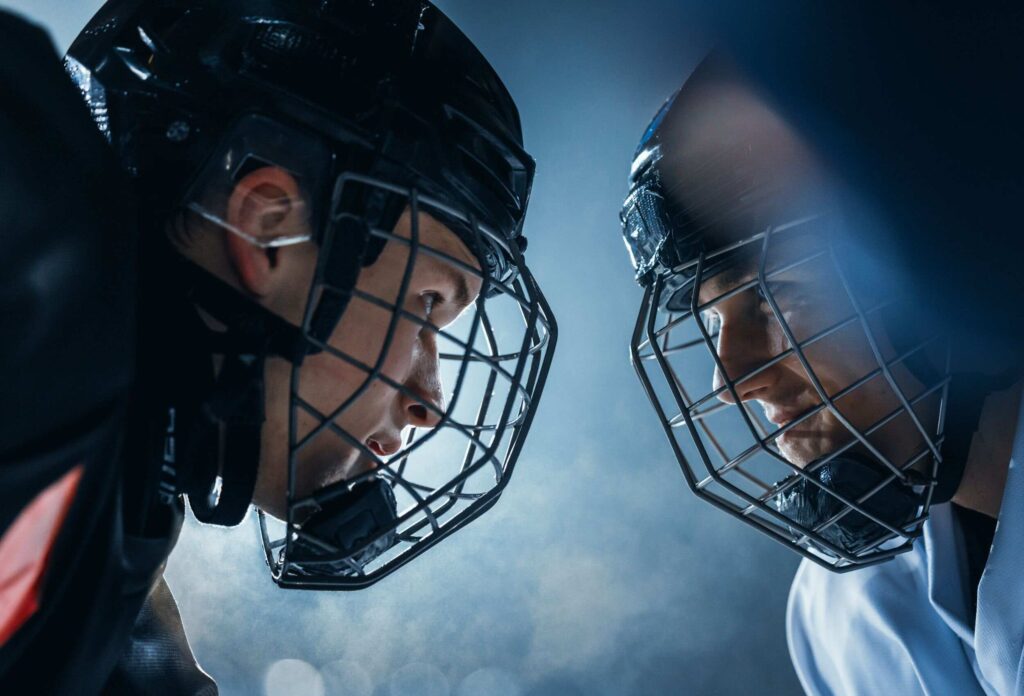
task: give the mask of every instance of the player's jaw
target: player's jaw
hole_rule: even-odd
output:
[[[777,384],[772,388],[759,391],[756,399],[750,399],[764,412],[764,418],[773,426],[768,435],[775,433],[773,441],[782,455],[793,464],[802,467],[834,451],[848,440],[848,432],[831,411],[821,407],[821,401],[811,384],[800,385],[791,384],[786,387]]]
[[[783,423],[779,425],[779,429],[784,431],[775,440],[779,450],[789,461],[801,468],[835,451],[850,440],[849,433],[832,412],[826,409],[815,410],[819,406],[812,406],[804,411],[782,412],[787,414]]]

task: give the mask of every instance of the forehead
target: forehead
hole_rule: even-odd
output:
[[[460,236],[449,227],[428,213],[420,212],[416,220],[415,229],[419,246],[427,248],[439,254],[425,254],[424,257],[433,259],[469,274],[475,271],[478,276],[481,267],[479,261]],[[395,228],[395,235],[407,239],[412,239],[413,231],[413,219],[408,207],[402,214]],[[451,257],[455,263],[442,257]],[[473,271],[462,266],[470,266]]]
[[[822,235],[811,232],[781,233],[759,238],[723,258],[708,257],[705,263],[711,272],[703,277],[699,290],[699,301],[706,302],[756,278],[763,265],[766,281],[783,280],[790,282],[809,281],[821,274],[823,264],[829,264],[828,246]]]

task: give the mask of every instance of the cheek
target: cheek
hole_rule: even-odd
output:
[[[402,321],[397,328],[392,339],[391,345],[383,365],[383,372],[394,381],[400,384],[406,381],[411,371],[415,356],[420,349],[419,334],[419,328],[410,322]]]
[[[840,404],[843,412],[858,430],[865,432],[899,407],[899,400],[883,376],[879,375],[851,394],[849,400],[851,404]],[[891,429],[894,422],[890,421],[889,425],[880,428],[867,436],[871,440],[887,439],[887,431]]]
[[[299,373],[299,382],[298,395],[323,414],[329,414],[343,404],[366,378],[366,372],[330,354],[323,353],[307,357]]]
[[[824,410],[811,418],[804,424],[779,438],[778,443],[781,452],[792,462],[802,467],[834,451],[849,441],[852,437],[846,429],[831,412]]]
[[[855,323],[847,326],[803,349],[806,358],[828,394],[833,395],[853,385],[878,369],[878,365],[867,339],[859,324]],[[857,392],[864,390],[862,385],[850,393],[851,398]]]
[[[403,370],[398,368],[407,363],[419,331],[419,325],[402,318],[393,323],[394,312],[389,308],[381,307],[359,298],[354,297],[331,336],[330,343],[334,349],[369,369],[373,369],[380,364],[387,375],[400,382],[404,377]],[[332,361],[344,364],[346,374],[366,375],[366,371],[335,356],[329,356]],[[408,303],[403,310],[415,316],[421,309]]]
[[[269,358],[266,363],[265,378],[265,420],[261,430],[261,440],[260,459],[253,501],[257,505],[278,518],[284,515],[285,488],[287,477],[290,364],[279,358]]]
[[[385,344],[392,312],[360,298],[353,297],[332,334],[330,341],[331,346],[342,353],[369,367],[373,366]],[[342,362],[340,358],[332,357],[334,361]]]
[[[400,319],[391,327],[391,312],[370,312],[358,329],[339,337],[343,352],[352,356],[371,369],[379,369],[390,381],[400,384],[404,383],[411,371],[414,357],[420,345],[418,338],[421,329],[417,324],[405,319]],[[393,391],[392,387],[382,380],[374,379],[374,386]],[[346,372],[357,371],[360,379],[368,373],[353,366]],[[413,313],[413,308],[405,308],[408,312]]]
[[[863,432],[899,406],[900,401],[883,374],[879,372],[878,364],[865,341],[860,344],[841,343],[833,347],[823,345],[820,349],[812,349],[808,359],[828,394],[834,396],[841,394],[835,401],[835,406],[850,423]],[[829,419],[845,431],[845,427],[838,423],[834,415],[829,414]]]
[[[345,330],[363,320],[371,319],[375,313],[362,311],[347,315],[352,320],[341,324],[332,337],[331,344],[336,350],[363,365],[366,369],[334,355],[324,352],[308,357],[300,372],[299,395],[324,415],[333,413],[358,391],[360,395],[337,416],[337,421],[359,431],[352,435],[364,435],[360,423],[370,427],[379,422],[397,392],[387,381],[372,376],[369,371],[379,367],[380,372],[391,381],[400,385],[407,381],[418,346],[418,326],[408,321],[399,321],[390,336],[386,324],[381,328],[378,322],[367,322],[367,330]],[[307,421],[311,423],[305,431],[315,426],[317,421],[308,416],[299,422]],[[382,351],[386,349],[386,353],[381,361]]]

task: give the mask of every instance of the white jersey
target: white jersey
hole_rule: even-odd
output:
[[[970,588],[963,540],[948,504],[935,506],[924,528],[923,542],[889,562],[839,575],[804,560],[798,571],[789,596],[787,631],[791,657],[803,687],[810,694],[933,696],[1024,696],[1024,422],[1024,406],[1018,421],[1008,478],[991,551],[978,588],[976,625],[971,627],[969,616]]]

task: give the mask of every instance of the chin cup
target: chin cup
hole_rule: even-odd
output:
[[[899,529],[915,517],[922,502],[920,495],[908,484],[895,479],[872,494],[871,492],[892,475],[889,469],[866,457],[855,455],[834,458],[809,474],[817,483],[802,477],[792,486],[778,494],[771,502],[774,508],[805,530],[816,531],[825,540],[847,553],[855,554],[892,533],[882,525],[851,508],[836,496],[833,492],[855,503],[864,496],[871,495],[858,507],[892,527]],[[816,529],[830,521],[845,510],[850,511],[821,530]]]
[[[289,561],[305,574],[312,575],[340,574],[353,575],[361,573],[364,567],[395,544],[397,536],[393,530],[366,546],[368,541],[385,529],[392,527],[398,518],[396,498],[390,484],[382,479],[375,478],[356,485],[350,490],[320,502],[314,500],[315,511],[299,526],[300,533],[294,542]]]

